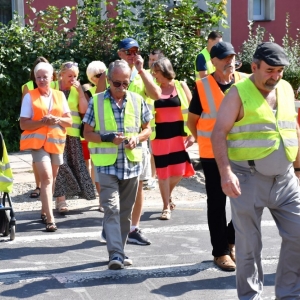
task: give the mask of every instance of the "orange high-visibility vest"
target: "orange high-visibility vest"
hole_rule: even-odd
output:
[[[35,150],[40,149],[43,147],[46,152],[56,154],[62,154],[64,150],[66,138],[66,129],[58,124],[50,126],[44,126],[39,128],[35,130],[26,130],[22,133],[20,143],[20,150]],[[41,97],[40,93],[38,89],[33,89],[35,90],[29,91],[32,103],[33,112],[33,116],[32,120],[38,121],[42,119],[45,115],[49,113],[48,109],[45,104]],[[58,117],[63,117],[63,92],[51,89],[53,97],[53,104],[51,114]]]
[[[199,150],[199,154],[201,158],[214,158],[211,141],[211,134],[215,124],[218,110],[225,95],[223,93],[212,75],[207,75],[209,76],[196,81],[196,84],[203,111],[197,123],[197,139]],[[249,75],[244,73],[236,72],[234,74],[235,82],[239,81],[240,79],[248,77]]]

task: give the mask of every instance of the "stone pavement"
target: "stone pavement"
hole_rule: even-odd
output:
[[[32,164],[32,157],[30,153],[30,151],[23,151],[21,152],[9,153],[9,158],[12,170],[13,170],[14,182],[15,183],[33,183],[35,182],[31,164]],[[197,169],[199,166],[198,159],[199,157],[198,152],[198,148],[197,143],[193,143],[195,144],[188,149],[188,150],[190,157],[192,161],[196,167]]]

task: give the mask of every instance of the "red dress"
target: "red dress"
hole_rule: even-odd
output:
[[[194,170],[184,144],[184,141],[187,135],[184,131],[184,122],[181,111],[181,103],[178,95],[171,97],[167,99],[159,99],[154,102],[155,110],[155,118],[156,128],[155,126],[156,135],[155,139],[151,141],[152,151],[154,158],[156,169],[158,179],[166,179],[172,176],[178,176],[189,177],[195,174]]]

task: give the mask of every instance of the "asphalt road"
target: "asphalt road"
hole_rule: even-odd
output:
[[[39,219],[39,211],[24,211],[16,213],[17,221],[17,233],[15,241],[8,241],[8,238],[0,238],[0,299],[109,299],[129,299],[133,300],[154,299],[237,299],[235,285],[235,272],[225,272],[218,269],[212,262],[211,249],[206,218],[206,208],[205,201],[180,201],[170,221],[159,221],[161,206],[160,202],[152,203],[146,203],[140,226],[153,243],[149,246],[126,245],[126,255],[133,259],[134,265],[123,270],[113,271],[107,269],[108,258],[105,244],[100,243],[99,239],[103,214],[97,211],[97,206],[93,205],[76,209],[65,216],[56,215],[56,220],[59,225],[59,230],[54,233],[46,233]],[[265,275],[265,285],[263,299],[274,299],[274,280],[280,242],[276,227],[269,213],[266,212],[263,219],[264,250],[263,254]],[[230,207],[227,214],[230,215]]]
[[[145,191],[144,211],[140,226],[145,234],[153,243],[149,246],[141,246],[130,244],[126,245],[126,255],[133,259],[133,265],[123,270],[113,271],[107,269],[108,259],[106,245],[99,242],[103,214],[98,211],[98,201],[70,200],[71,210],[65,217],[55,213],[56,221],[59,228],[56,233],[48,233],[40,220],[40,201],[30,200],[29,192],[34,186],[34,179],[31,170],[31,155],[25,152],[10,154],[9,156],[15,179],[13,197],[17,220],[16,237],[14,241],[0,235],[0,299],[24,299],[47,300],[51,299],[68,300],[102,300],[127,299],[133,300],[172,299],[202,300],[237,299],[235,280],[235,272],[223,272],[213,264],[206,215],[206,202],[203,176],[200,171],[193,178],[185,179],[175,188],[174,197],[177,206],[170,221],[158,220],[163,205],[158,191]],[[264,248],[263,257],[265,280],[263,299],[274,299],[274,283],[279,249],[281,241],[276,226],[267,210],[263,217],[262,227]],[[195,144],[189,151],[191,158],[196,160],[198,155],[197,147]],[[228,202],[227,211],[230,220],[230,208]]]

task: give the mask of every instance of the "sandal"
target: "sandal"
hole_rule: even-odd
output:
[[[169,199],[170,210],[174,210],[176,207],[176,205],[173,201],[172,203],[172,198]]]
[[[29,197],[32,198],[39,198],[40,194],[40,187],[36,187],[34,191],[31,192]]]
[[[161,215],[160,220],[170,220],[171,216],[171,211],[169,210],[163,210]]]
[[[67,213],[69,211],[68,206],[65,200],[59,201],[56,198],[56,209],[57,209],[59,213],[64,214],[62,213]]]
[[[41,214],[41,217],[42,223],[47,224],[47,218],[46,214]]]
[[[46,231],[49,232],[55,232],[57,230],[57,226],[56,226],[55,222],[50,222],[52,223],[47,223],[46,226]]]

